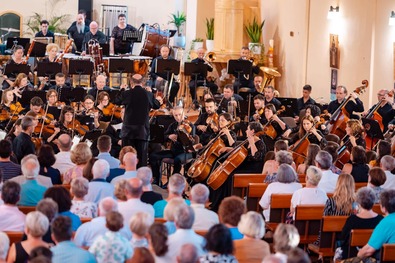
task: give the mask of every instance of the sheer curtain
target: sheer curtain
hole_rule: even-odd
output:
[[[113,28],[118,25],[118,15],[121,14],[125,14],[127,18],[128,16],[127,12],[128,10],[127,6],[111,5],[102,5],[101,10],[101,16],[102,20],[101,23],[103,32],[107,35],[110,36]]]

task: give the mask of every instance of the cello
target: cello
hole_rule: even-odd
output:
[[[345,107],[352,97],[352,94],[349,94],[347,98],[340,105],[332,115],[326,125],[328,128],[329,133],[335,134],[342,138],[346,135],[345,128],[346,128],[346,124],[349,119],[349,115],[345,108]],[[366,79],[362,81],[362,86],[356,88],[353,92],[359,95],[363,93],[366,89],[368,87],[369,83]]]
[[[231,151],[223,157],[227,159],[214,170],[208,178],[207,183],[212,189],[217,190],[227,179],[232,172],[245,160],[248,155],[248,150],[245,146],[248,142],[248,138],[242,142],[238,145]],[[264,131],[259,131],[261,132],[255,133],[255,136],[260,136],[264,134]]]
[[[278,115],[285,111],[285,106],[281,106],[281,107],[270,119],[263,127],[264,134],[268,136],[272,139],[275,140],[277,137],[277,132],[273,126],[272,123],[274,119],[273,118],[274,115]]]
[[[289,150],[292,154],[295,165],[298,166],[303,163],[304,163],[305,159],[306,159],[308,146],[310,145],[310,141],[308,140],[308,136],[312,133],[310,132],[306,132],[305,135],[289,148]],[[315,125],[312,126],[315,127]]]

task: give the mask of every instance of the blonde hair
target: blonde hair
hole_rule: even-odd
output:
[[[242,217],[241,218],[238,224],[238,228],[241,233],[249,237],[252,237],[256,239],[260,239],[264,236],[265,230],[265,223],[262,217],[262,215],[254,211],[250,211],[240,216]]]
[[[128,183],[129,182],[125,179],[118,181],[115,186],[114,192],[114,196],[119,200],[123,201],[127,201],[127,198],[125,192],[126,186]]]
[[[87,144],[88,143],[80,142],[75,147],[71,152],[71,154],[70,158],[73,163],[77,165],[86,164],[92,158],[92,154],[91,150]]]
[[[355,185],[354,178],[349,174],[348,174],[343,173],[339,175],[336,186],[333,196],[333,201],[334,199],[337,209],[338,210],[342,211],[345,213],[351,213],[352,211],[352,206],[355,200]]]
[[[167,222],[168,221],[174,222],[175,216],[175,212],[179,206],[185,204],[185,200],[180,197],[175,197],[177,198],[172,198],[167,204],[164,210],[164,218]]]
[[[50,49],[56,48],[57,49],[57,53],[58,52],[60,48],[59,47],[58,45],[54,43],[51,43],[47,45],[46,48],[46,52],[50,52],[52,50]]]
[[[137,213],[131,217],[129,225],[130,227],[131,232],[141,237],[142,236],[146,236],[150,227],[154,222],[154,218],[149,214],[145,212],[139,212]]]

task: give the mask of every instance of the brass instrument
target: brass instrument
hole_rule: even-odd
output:
[[[248,60],[252,62],[252,66],[257,66],[259,62],[258,59],[253,56],[251,56]]]
[[[263,80],[264,85],[262,87],[262,91],[268,86],[269,86],[272,81],[275,77],[281,77],[281,73],[271,68],[267,67],[260,67],[264,74],[264,82]]]

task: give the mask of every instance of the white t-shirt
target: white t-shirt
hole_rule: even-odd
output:
[[[326,193],[321,189],[317,187],[315,188],[303,188],[298,190],[294,192],[291,200],[291,204],[293,208],[294,208],[299,205],[317,205],[321,204],[325,205],[326,202],[328,198]]]
[[[385,183],[381,186],[381,188],[386,189],[395,189],[395,174],[393,174],[389,171],[385,171],[386,179]]]
[[[322,171],[322,177],[318,185],[318,187],[327,193],[333,193],[336,187],[337,182],[339,175],[338,175],[334,173],[330,170],[324,170],[326,171]]]

